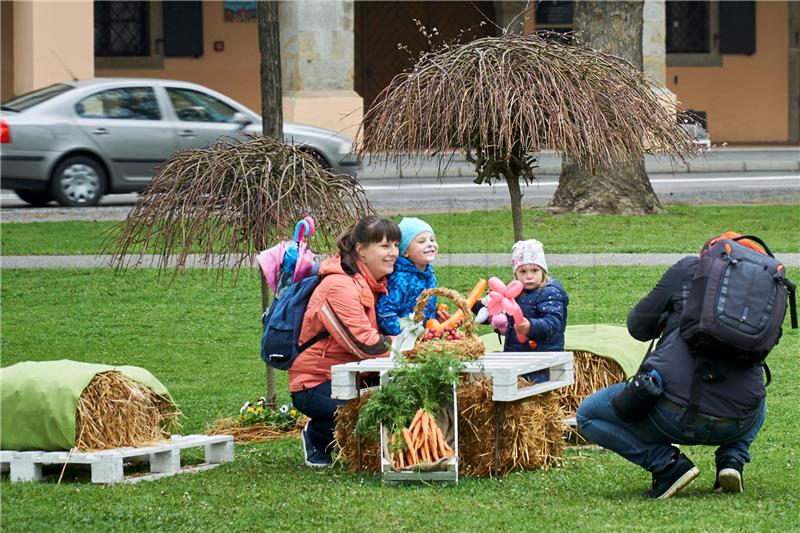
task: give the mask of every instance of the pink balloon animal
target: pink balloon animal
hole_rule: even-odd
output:
[[[490,290],[489,295],[489,302],[487,306],[489,313],[492,317],[492,325],[498,329],[507,324],[507,319],[500,318],[504,312],[513,317],[516,324],[521,324],[526,320],[520,308],[515,299],[523,290],[523,284],[518,280],[514,280],[506,286],[498,277],[491,277],[488,282]],[[525,335],[517,333],[517,338],[520,343],[525,343],[527,339]]]

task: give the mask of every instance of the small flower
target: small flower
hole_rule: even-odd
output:
[[[244,413],[251,405],[251,403],[250,401],[246,401],[242,407],[240,409],[240,413]]]
[[[246,410],[247,413],[254,413],[256,412],[254,408],[252,407],[247,407]]]
[[[289,414],[291,418],[297,418],[298,414],[298,413],[297,409],[291,409]]]
[[[262,413],[264,410],[264,408],[260,405],[258,405],[255,410],[256,413]]]
[[[289,413],[289,409],[290,409],[288,404],[283,404],[279,409],[280,413],[285,415]]]

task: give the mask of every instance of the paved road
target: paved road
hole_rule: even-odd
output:
[[[800,203],[800,172],[743,172],[651,174],[651,183],[663,203],[748,203],[755,202]],[[469,176],[446,177],[442,183],[437,178],[405,176],[401,177],[372,177],[361,182],[375,208],[382,213],[423,212],[505,207],[509,205],[508,192],[503,182],[494,187],[475,185]],[[4,191],[0,196],[0,220],[7,222],[15,222],[69,220],[123,220],[136,198],[134,194],[110,195],[103,198],[101,206],[93,208],[28,207],[9,191]],[[524,188],[523,205],[528,206],[547,206],[558,184],[558,176],[544,174],[540,179]]]
[[[549,266],[631,266],[635,265],[652,266],[669,266],[687,254],[643,254],[621,253],[558,254],[547,254]],[[110,256],[4,256],[0,257],[0,269],[50,269],[73,268],[101,268],[110,266]],[[508,253],[466,253],[464,254],[443,254],[437,258],[436,266],[459,266],[508,267]],[[156,268],[158,258],[146,255],[140,263],[137,256],[131,256],[129,265],[141,268]],[[788,268],[800,268],[800,253],[780,253],[780,258]],[[186,264],[189,268],[208,266],[200,261],[200,256],[189,256]],[[219,267],[219,259],[212,259],[211,265]]]

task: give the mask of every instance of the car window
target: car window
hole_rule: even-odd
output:
[[[178,119],[182,121],[197,122],[221,122],[230,123],[234,122],[234,115],[238,111],[229,105],[210,95],[196,90],[181,88],[166,88],[168,94],[173,105]]]
[[[78,115],[84,118],[122,119],[129,120],[160,120],[162,116],[152,87],[127,87],[123,88],[111,89],[96,93],[83,99],[74,106]]]
[[[73,89],[73,86],[65,84],[55,84],[49,86],[16,96],[2,103],[3,110],[7,110],[20,112],[37,105],[50,99]]]

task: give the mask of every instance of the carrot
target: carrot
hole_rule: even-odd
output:
[[[422,443],[423,441],[422,436],[418,436],[415,438],[413,438],[413,443],[414,449],[418,451],[421,449]]]
[[[435,319],[429,319],[425,324],[426,329],[432,329],[436,331],[440,331],[456,327],[461,321],[463,317],[463,311],[459,309],[448,318],[448,319],[441,323]],[[487,286],[487,281],[484,279],[479,279],[466,299],[469,308],[473,307],[485,290]]]
[[[427,440],[430,434],[430,423],[431,417],[426,412],[421,419],[422,431],[425,440]]]
[[[440,450],[441,456],[446,457],[448,452],[446,447],[447,445],[444,439],[443,433],[441,428],[437,427],[436,430],[437,434],[437,438]]]
[[[403,468],[405,467],[404,454],[405,453],[401,450],[400,450],[397,455],[397,461],[396,466],[398,469]]]
[[[428,444],[426,440],[424,440],[421,447],[420,446],[421,453],[421,457],[424,462],[431,462],[430,452],[429,449]]]
[[[436,443],[436,423],[433,417],[429,416],[428,419],[427,436],[429,445],[432,452],[436,447],[438,452],[438,447]]]
[[[432,461],[437,461],[443,456],[441,456],[436,435],[436,433],[432,431],[429,441],[429,447]]]
[[[447,457],[446,450],[444,446],[444,441],[443,434],[441,430],[434,420],[431,432],[432,430],[433,443],[432,445],[436,447],[438,455],[441,457]]]
[[[444,445],[446,450],[448,454],[448,456],[454,456],[455,454],[453,448],[449,446],[450,445],[446,442],[444,442]]]
[[[409,430],[411,431],[412,436],[414,440],[418,439],[419,436],[422,429],[422,422],[421,424],[422,417],[420,417],[413,426],[413,428],[409,426]]]
[[[409,429],[410,431],[413,427],[415,423],[416,424],[425,412],[421,407],[416,413],[414,417],[409,425]]]
[[[436,462],[440,460],[441,456],[439,455],[438,448],[432,445],[430,446],[431,454],[431,462]]]
[[[413,464],[418,462],[416,453],[410,433],[407,428],[402,428],[402,434],[403,438],[406,445],[411,458],[413,460]]]

